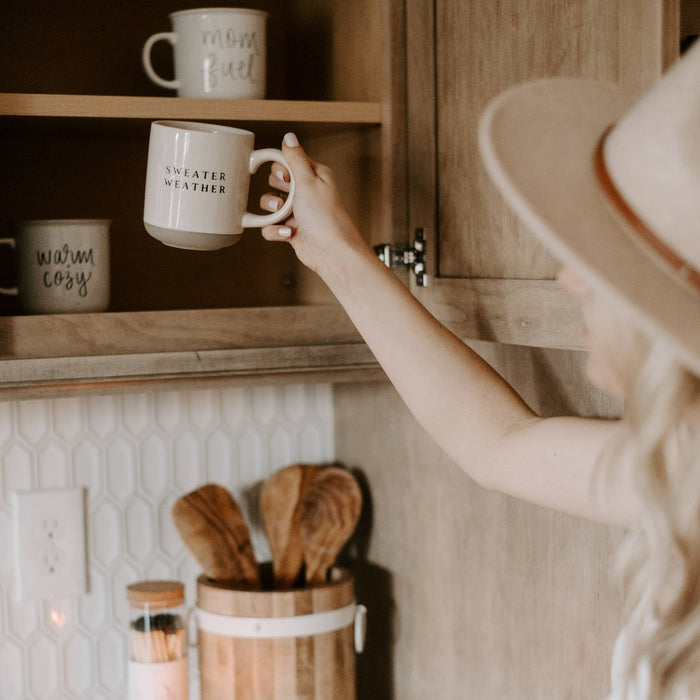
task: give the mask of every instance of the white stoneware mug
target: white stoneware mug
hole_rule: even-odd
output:
[[[266,22],[268,14],[259,10],[232,8],[204,8],[174,12],[170,16],[173,31],[154,34],[145,43],[142,53],[142,63],[149,78],[160,87],[175,89],[179,97],[210,98],[236,98],[261,99],[265,97],[266,77]],[[151,63],[151,51],[153,44],[164,39],[173,45],[175,80],[165,80],[155,72]]]
[[[42,314],[98,312],[108,309],[110,298],[110,262],[109,233],[110,221],[102,219],[51,219],[22,221],[15,224],[13,237],[0,239],[0,244],[9,245],[15,248],[15,263],[17,274],[17,287],[0,289],[0,294],[19,295],[20,307],[25,313]]]
[[[156,121],[151,124],[145,191],[144,225],[150,235],[169,246],[194,250],[215,250],[237,243],[244,229],[261,227],[281,221],[291,214],[295,183],[292,177],[288,199],[279,211],[268,214],[255,214],[246,211],[251,176],[262,163],[275,161],[288,167],[280,149],[254,150],[254,133],[234,127],[193,122],[173,121]]]

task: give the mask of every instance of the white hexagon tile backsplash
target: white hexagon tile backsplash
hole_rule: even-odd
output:
[[[0,700],[121,700],[126,697],[126,585],[140,579],[175,578],[186,583],[187,604],[194,604],[194,583],[199,567],[183,545],[169,515],[176,498],[203,483],[215,481],[230,489],[246,515],[259,561],[270,557],[257,513],[257,494],[261,481],[278,468],[297,461],[328,462],[334,458],[333,407],[332,386],[324,385],[263,386],[9,402],[0,403]],[[38,602],[18,602],[15,594],[12,537],[12,493],[16,490],[39,490],[82,485],[87,491],[87,533],[89,593],[80,597]],[[196,675],[193,671],[191,698],[197,697]]]

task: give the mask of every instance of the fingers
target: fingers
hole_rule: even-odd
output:
[[[278,224],[266,226],[261,230],[264,238],[269,241],[289,241],[295,234],[297,224],[295,218],[292,216],[285,222]]]
[[[296,135],[290,132],[283,138],[282,149],[283,153],[297,181],[306,178],[310,179],[317,177],[326,182],[332,182],[333,174],[330,168],[314,161],[310,158],[299,144]],[[288,169],[278,163],[273,163],[267,183],[272,187],[282,192],[290,192],[290,175]]]
[[[300,182],[314,178],[314,165],[300,145],[296,135],[290,132],[285,135],[282,145],[282,151],[296,180]]]
[[[279,210],[285,202],[284,198],[275,195],[271,193],[267,193],[262,195],[260,199],[260,204],[261,208],[267,211],[271,212],[275,212]]]
[[[272,167],[270,175],[268,179],[268,184],[275,189],[284,192],[288,192],[290,185],[290,178],[289,173],[285,167],[275,162]]]
[[[317,164],[308,157],[294,133],[287,133],[283,139],[282,148],[284,156],[297,183],[311,181],[316,175]],[[297,223],[293,215],[284,222],[262,228],[262,236],[269,241],[290,241],[296,233]],[[275,162],[271,169],[268,183],[274,189],[282,193],[289,193],[291,177],[287,168]],[[285,197],[269,192],[261,196],[260,204],[263,209],[273,212],[278,211],[285,201]]]

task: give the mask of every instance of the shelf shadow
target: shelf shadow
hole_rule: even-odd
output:
[[[364,474],[358,469],[351,469],[362,490],[363,502],[362,514],[353,536],[339,558],[339,563],[350,568],[355,577],[356,601],[367,608],[367,634],[364,651],[356,657],[357,679],[357,697],[378,700],[394,700],[393,660],[395,639],[394,635],[396,611],[393,586],[393,575],[389,570],[369,561],[368,557],[373,521],[373,506],[368,482]]]

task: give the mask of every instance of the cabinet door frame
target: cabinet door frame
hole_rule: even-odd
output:
[[[411,0],[406,2],[407,160],[408,235],[422,228],[427,245],[426,258],[428,285],[422,288],[411,279],[411,290],[430,311],[460,337],[531,346],[579,350],[585,348],[578,304],[553,280],[545,280],[441,277],[439,271],[439,244],[437,114],[436,0]],[[619,81],[640,92],[647,88],[677,56],[680,36],[680,0],[655,0],[640,7],[636,0],[619,0],[620,25],[618,46],[620,67]],[[640,41],[639,36],[646,36],[649,41]]]

